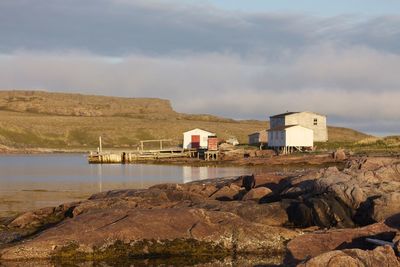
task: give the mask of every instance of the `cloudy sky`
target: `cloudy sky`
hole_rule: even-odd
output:
[[[400,0],[211,0],[207,1],[183,0],[0,0],[0,89],[42,89],[50,91],[75,92],[132,97],[157,97],[170,99],[176,111],[191,113],[207,113],[240,119],[264,119],[273,114],[288,111],[309,110],[327,114],[330,124],[344,126],[379,135],[400,133]]]

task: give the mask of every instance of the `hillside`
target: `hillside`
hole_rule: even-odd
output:
[[[195,115],[178,113],[173,110],[168,100],[145,98],[125,98],[98,96],[91,96],[76,94],[52,93],[33,91],[0,91],[0,145],[15,148],[53,148],[57,149],[88,148],[93,148],[97,147],[98,136],[102,135],[104,147],[126,147],[135,148],[140,140],[165,138],[174,140],[174,144],[180,144],[183,132],[195,128],[201,128],[217,133],[220,138],[237,137],[241,143],[246,143],[248,134],[268,127],[268,121],[239,121],[208,115]],[[350,129],[329,127],[330,141],[358,141],[368,136]]]

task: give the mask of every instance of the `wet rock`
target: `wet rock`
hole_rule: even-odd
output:
[[[317,267],[322,266],[333,267],[337,267],[344,266],[342,267],[357,266],[371,267],[380,266],[391,266],[396,267],[400,266],[400,261],[396,256],[393,249],[389,246],[385,246],[383,247],[379,247],[373,250],[368,251],[357,249],[341,250],[337,250],[325,253],[313,258],[302,264],[297,265],[300,267]]]
[[[272,193],[272,192],[269,188],[263,187],[252,188],[249,192],[246,193],[242,199],[244,201],[250,201],[250,200],[254,201],[258,201],[262,198]]]

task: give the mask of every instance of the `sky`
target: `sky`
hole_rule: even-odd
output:
[[[213,0],[208,3],[224,9],[235,10],[239,10],[247,12],[258,12],[262,11],[267,12],[287,12],[308,14],[308,15],[312,14],[320,16],[333,16],[347,14],[370,15],[374,16],[378,15],[395,14],[400,10],[400,1],[396,0],[327,0],[252,0],[248,1],[238,0]]]
[[[241,0],[210,0],[206,1],[184,0],[0,0],[0,89],[23,89],[133,97],[153,97],[169,99],[176,111],[188,113],[206,113],[238,119],[257,119],[266,120],[269,116],[286,111],[313,111],[328,115],[328,124],[352,128],[376,135],[400,134],[400,1],[396,0]]]

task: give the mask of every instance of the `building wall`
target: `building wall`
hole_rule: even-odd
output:
[[[261,134],[257,133],[255,133],[250,135],[249,136],[249,144],[251,145],[260,143],[259,142],[259,135]]]
[[[288,124],[285,124],[285,119],[284,117],[280,117],[272,118],[271,116],[270,121],[270,128],[272,129],[280,126],[284,126]]]
[[[326,116],[324,116],[309,112],[300,112],[302,113],[297,113],[289,115],[285,117],[285,124],[288,125],[295,125],[297,124],[302,126],[313,130],[314,134],[314,141],[317,142],[324,142],[328,141],[328,133],[327,129]],[[316,125],[314,125],[314,120],[316,120]]]
[[[268,134],[267,130],[264,130],[260,132],[259,141],[260,143],[264,143],[264,144],[268,142]]]
[[[188,149],[192,148],[191,145],[191,139],[192,135],[199,135],[200,137],[200,148],[207,148],[208,144],[208,137],[210,136],[214,136],[214,134],[200,129],[195,129],[184,133],[183,143],[183,147],[184,149]]]
[[[304,127],[298,126],[294,126],[296,127],[291,127],[286,129],[286,141],[285,139],[286,146],[299,147],[312,147],[313,145],[313,130]]]
[[[298,147],[313,147],[313,130],[300,126],[295,126],[293,127],[287,128],[283,130],[278,131],[268,131],[268,135],[269,140],[268,145],[270,147],[297,146]]]
[[[286,135],[285,130],[279,130],[281,131],[276,130],[278,131],[269,131],[268,134],[268,146],[271,147],[280,147],[285,146],[285,141]]]
[[[265,130],[249,135],[249,144],[257,144],[264,143],[264,144],[268,142],[268,134],[267,130]]]

